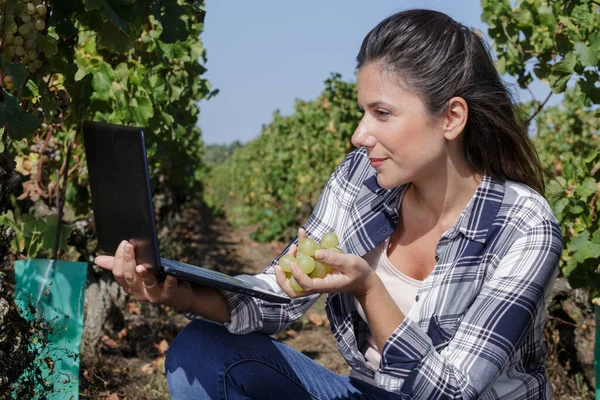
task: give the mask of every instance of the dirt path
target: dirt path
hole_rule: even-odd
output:
[[[163,365],[165,352],[175,336],[188,322],[181,314],[168,308],[138,303],[133,301],[128,304],[121,330],[105,335],[99,363],[93,366],[82,366],[82,399],[169,399]],[[233,229],[225,219],[213,216],[200,202],[188,206],[172,223],[170,229],[164,229],[158,234],[161,247],[172,249],[169,253],[163,251],[163,256],[233,274],[261,272],[284,247],[285,243],[274,242],[263,244],[249,240],[252,228]],[[324,308],[325,300],[324,295],[303,317],[291,325],[288,330],[273,336],[297,349],[327,368],[340,374],[347,375],[350,369],[339,353],[331,332]],[[174,242],[172,238],[183,238],[187,240]]]

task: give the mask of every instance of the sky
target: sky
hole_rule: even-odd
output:
[[[334,72],[341,73],[343,80],[355,80],[355,59],[364,36],[382,20],[396,12],[412,8],[426,8],[443,12],[465,25],[487,33],[487,27],[481,20],[480,0],[449,1],[445,0],[398,1],[384,0],[305,0],[301,1],[271,0],[246,1],[242,0],[207,0],[204,32],[200,35],[207,52],[206,72],[203,76],[220,92],[214,98],[199,102],[201,112],[198,121],[205,144],[228,144],[236,140],[245,143],[261,134],[262,126],[271,122],[273,112],[279,109],[283,115],[291,114],[296,99],[313,100],[324,90],[324,81]],[[533,86],[533,92],[538,100],[543,100],[550,90],[544,85],[540,83]],[[515,89],[519,99],[525,101],[531,98],[528,92]]]

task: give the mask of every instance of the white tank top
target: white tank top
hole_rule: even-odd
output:
[[[414,303],[416,295],[422,281],[407,276],[392,265],[387,256],[387,251],[389,238],[372,250],[363,257],[369,264],[380,278],[394,301],[404,315],[408,315],[411,308]],[[367,364],[374,370],[378,370],[381,357],[373,337],[369,334],[365,342],[360,350],[365,357]],[[362,319],[368,323],[363,310],[359,302],[355,299],[355,306]],[[350,376],[355,376],[361,374],[355,373]]]

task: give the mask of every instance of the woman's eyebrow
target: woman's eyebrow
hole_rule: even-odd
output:
[[[391,108],[393,107],[389,104],[382,101],[375,101],[368,104],[367,107],[372,108],[379,106],[383,106],[386,107]]]

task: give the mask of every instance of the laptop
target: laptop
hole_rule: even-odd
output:
[[[87,121],[83,121],[83,133],[92,199],[92,205],[99,246],[102,251],[114,255],[121,241],[126,239],[133,245],[137,263],[145,266],[162,280],[167,275],[202,285],[233,291],[277,303],[290,303],[290,298],[262,288],[254,286],[236,278],[217,271],[160,257],[154,215],[143,129],[139,128]]]

